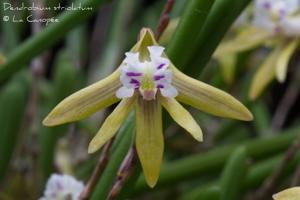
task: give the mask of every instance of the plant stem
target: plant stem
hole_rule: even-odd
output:
[[[201,0],[190,0],[187,5],[181,18],[177,28],[167,48],[167,54],[170,59],[179,69],[182,69],[185,65],[191,49],[193,49],[198,38],[200,32],[214,2],[214,0],[205,1]]]
[[[92,175],[85,187],[81,194],[80,195],[79,200],[88,200],[90,197],[93,190],[97,183],[107,164],[109,159],[109,151],[112,145],[113,141],[113,139],[110,140],[110,141],[106,143],[104,147],[99,160],[95,169],[94,170]]]
[[[175,0],[167,0],[166,4],[161,14],[157,27],[155,36],[157,40],[158,40],[164,31],[167,27],[169,23],[170,19],[170,13],[175,3]]]
[[[112,152],[111,157],[114,159],[110,159],[104,171],[93,192],[90,199],[93,200],[102,200],[106,199],[112,184],[117,174],[118,169],[127,153],[133,141],[134,124],[134,120],[133,113],[129,114],[128,118],[124,124],[121,128],[117,135],[114,143],[112,146]]]
[[[216,0],[211,9],[203,26],[195,44],[195,48],[189,51],[194,52],[189,54],[189,59],[187,64],[185,68],[185,73],[194,76],[200,72],[201,72],[208,62],[211,56],[225,35],[232,24],[244,9],[252,0]]]
[[[128,152],[120,167],[119,171],[118,171],[116,180],[112,187],[110,191],[107,199],[110,200],[114,200],[118,196],[122,189],[126,181],[134,172],[136,165],[137,159],[137,155],[136,151],[135,146],[132,146]]]
[[[299,163],[295,171],[293,176],[291,177],[293,177],[291,183],[291,187],[295,187],[299,185],[300,175],[300,165]]]
[[[274,169],[272,173],[265,181],[258,191],[255,199],[260,199],[262,200],[271,195],[272,191],[273,190],[275,185],[279,180],[279,179],[282,174],[286,169],[288,165],[295,156],[298,151],[300,147],[300,136],[295,142],[287,151],[284,157],[278,166]]]
[[[297,99],[297,98],[300,93],[300,86],[299,88],[300,80],[300,69],[296,69],[296,72],[293,74],[292,79],[285,92],[275,112],[274,116],[272,120],[272,130],[276,132],[280,131],[285,122],[290,110]]]

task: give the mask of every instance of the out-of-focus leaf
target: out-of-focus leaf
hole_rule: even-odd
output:
[[[181,197],[180,200],[194,200],[198,199],[205,200],[220,200],[221,190],[221,188],[217,186],[207,186],[209,187],[204,187],[196,191],[188,193],[188,194]]]
[[[282,51],[282,45],[278,45],[276,49],[271,52],[270,54],[264,61],[255,74],[253,79],[251,83],[249,95],[250,99],[253,100],[257,99],[258,97],[263,91],[267,86],[269,84],[273,81],[275,77],[276,63],[277,60]]]
[[[124,0],[119,0],[114,2],[113,9],[113,14],[106,40],[106,44],[104,50],[102,54],[94,65],[90,74],[91,76],[91,81],[93,82],[101,79],[112,73],[118,66],[121,59],[125,44],[127,42],[128,28],[128,23],[132,16],[135,7],[138,1],[134,0],[130,0],[122,1]]]
[[[46,99],[40,113],[42,119],[45,117],[46,113],[48,113],[52,107],[76,89],[78,85],[78,81],[80,80],[78,72],[75,70],[74,66],[70,63],[70,59],[63,53],[61,53],[55,63],[54,83],[52,93],[52,98]],[[55,149],[57,141],[66,131],[66,126],[62,126],[51,128],[44,127],[41,123],[39,127],[38,134],[39,132],[39,142],[41,151],[39,158],[39,162],[44,180],[48,177],[53,170],[54,164],[54,159]]]
[[[27,97],[29,89],[29,83],[26,77],[29,74],[23,73],[15,77],[14,79],[1,89],[0,94],[0,125],[1,129],[0,134],[0,180],[4,180],[3,179],[6,174],[6,171],[8,167],[12,156],[16,146],[18,138],[18,134],[22,126],[22,121],[26,107],[27,101]]]
[[[217,58],[221,68],[225,82],[228,84],[232,84],[234,80],[235,71],[237,62],[237,58],[236,55],[232,54],[225,54],[222,56],[220,56]]]
[[[233,152],[228,161],[222,174],[221,179],[221,195],[220,200],[237,200],[241,199],[242,190],[244,183],[246,175],[247,169],[247,162],[246,164],[247,157],[246,148],[244,147],[239,147]]]
[[[189,55],[195,48],[196,41],[209,13],[211,8],[215,1],[213,0],[206,1],[200,0],[190,0],[186,6],[182,17],[181,17],[175,33],[170,42],[167,49],[167,55],[178,68],[182,69],[186,63]]]
[[[227,40],[220,44],[220,45],[214,54],[216,57],[229,54],[234,54],[254,48],[264,43],[270,37],[271,37],[270,33],[252,26],[250,26],[240,32],[235,38]]]
[[[246,6],[252,1],[250,0],[217,0],[213,5],[211,10],[204,24],[196,43],[196,49],[192,53],[190,52],[190,56],[189,63],[185,67],[185,72],[190,75],[193,76],[200,73],[204,67],[205,67],[213,53],[233,23]]]

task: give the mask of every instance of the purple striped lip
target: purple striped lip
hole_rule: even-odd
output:
[[[162,89],[163,87],[164,89],[164,85],[160,84],[158,84],[157,87],[158,88]]]
[[[135,79],[131,79],[130,82],[130,84],[139,84],[140,82],[139,81]]]
[[[155,77],[154,75],[154,80],[157,81],[163,78],[165,78],[165,76],[163,75],[156,75]]]
[[[143,73],[133,72],[127,72],[126,75],[128,76],[132,76],[130,77],[135,76],[141,76],[142,74]]]
[[[165,63],[160,64],[157,68],[158,69],[162,69],[165,65]]]

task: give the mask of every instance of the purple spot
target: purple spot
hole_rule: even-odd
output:
[[[158,83],[157,88],[161,89],[165,87],[163,86],[165,85],[159,84]]]
[[[263,4],[263,8],[265,8],[267,10],[271,9],[271,3],[270,2],[266,2]]]
[[[165,76],[163,75],[156,75],[155,77],[154,75],[154,80],[157,81],[163,78],[165,78]]]
[[[140,82],[139,81],[135,79],[131,79],[130,82],[131,85],[132,83],[135,89],[139,88],[140,84]]]
[[[130,82],[130,84],[139,84],[139,81],[135,79],[131,79]]]
[[[162,69],[165,65],[165,63],[160,64],[157,68],[158,69]]]
[[[133,72],[127,72],[126,75],[131,77],[134,76],[141,76],[142,74],[143,73]]]

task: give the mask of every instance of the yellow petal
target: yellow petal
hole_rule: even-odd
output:
[[[295,51],[299,43],[299,40],[297,39],[289,42],[285,48],[283,49],[281,54],[279,55],[278,60],[276,64],[276,76],[279,82],[284,82],[286,78],[288,65],[290,59],[292,55]]]
[[[155,39],[153,32],[148,28],[143,28],[140,32],[139,39],[137,43],[132,49],[131,51],[134,52],[139,52],[140,54],[140,60],[143,61],[147,60],[149,59],[149,55],[148,46],[159,45]]]
[[[274,195],[273,194],[273,199],[276,200],[299,200],[300,198],[300,187],[292,187],[294,188],[290,188],[282,191]]]
[[[93,153],[99,149],[110,139],[114,136],[122,124],[125,119],[132,108],[136,99],[135,95],[134,97],[130,98],[126,98],[122,99],[122,100],[114,110],[106,119],[100,129],[96,135],[92,140],[89,145],[88,151],[89,153]]]
[[[242,120],[249,121],[253,119],[253,117],[249,110],[241,103],[233,97],[227,93],[223,91],[209,85],[187,76],[178,70],[174,67],[172,67],[173,71],[173,85],[178,89],[179,95],[175,98],[182,102],[192,106],[198,109],[209,113],[214,115]]]
[[[176,122],[177,123],[192,135],[195,139],[199,141],[203,141],[203,137],[201,129],[197,123],[188,111],[174,99],[172,98],[166,98],[160,95],[159,96],[159,101],[168,112],[171,116]]]
[[[232,83],[234,79],[235,68],[236,62],[236,55],[234,54],[227,54],[222,56],[221,56],[217,58],[220,63],[220,67],[221,67],[224,79],[227,84],[232,84]]]
[[[87,87],[73,94],[66,98],[57,105],[49,114],[44,120],[43,123],[46,126],[53,126],[83,119],[103,108],[108,106],[118,101],[119,100],[115,95],[116,90],[121,87],[121,83],[119,80],[120,73],[118,69],[115,72],[106,78]]]
[[[161,107],[157,100],[146,101],[139,97],[136,112],[136,145],[137,151],[143,170],[146,181],[150,187],[154,187],[157,182],[159,176],[163,155],[164,143],[163,141],[162,124]]]
[[[260,45],[265,42],[268,37],[270,37],[270,33],[267,32],[261,29],[256,28],[256,27],[251,26],[247,28],[246,28],[233,39],[228,41],[223,42],[217,49],[215,53],[214,52],[214,57],[226,54],[233,54],[251,49],[256,47]]]
[[[274,80],[275,76],[275,65],[278,58],[281,52],[282,48],[281,44],[280,46],[279,44],[276,49],[271,52],[271,53],[262,64],[262,66],[260,66],[258,70],[255,74],[251,84],[249,97],[250,97],[251,100],[255,100],[262,92],[267,86],[269,84]]]

